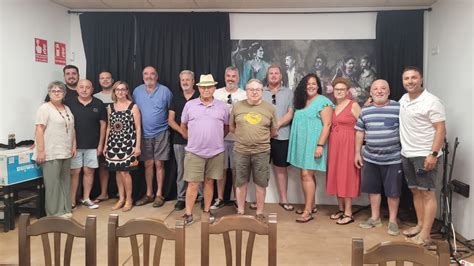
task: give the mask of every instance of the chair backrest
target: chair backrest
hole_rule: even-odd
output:
[[[153,256],[153,265],[160,265],[162,247],[164,239],[175,241],[175,265],[180,266],[185,266],[185,236],[184,221],[179,219],[176,222],[176,227],[173,229],[168,227],[163,221],[150,218],[136,218],[128,221],[123,225],[119,227],[119,218],[117,214],[109,214],[108,231],[108,265],[113,266],[119,265],[119,237],[129,237],[132,251],[133,265],[140,266],[140,255],[137,235],[143,235],[143,265],[150,265],[150,236],[156,236],[157,240],[156,239]]]
[[[264,222],[255,218],[254,216],[246,215],[235,215],[225,216],[221,218],[214,223],[210,225],[208,213],[203,213],[201,218],[202,220],[201,227],[201,266],[208,266],[209,264],[210,243],[209,242],[211,234],[221,234],[223,235],[227,266],[232,266],[232,250],[229,232],[235,231],[236,239],[236,266],[241,266],[242,248],[242,232],[246,230],[249,234],[246,248],[245,265],[250,266],[252,263],[252,256],[254,243],[256,234],[261,235],[268,235],[268,265],[273,266],[277,266],[277,213],[268,214],[268,221]]]
[[[396,266],[404,265],[404,262],[411,262],[415,265],[432,265],[447,266],[450,262],[450,257],[448,243],[445,241],[439,241],[435,242],[437,247],[436,254],[421,246],[411,243],[399,241],[393,241],[383,242],[378,244],[366,251],[364,251],[363,238],[352,238],[352,266],[361,266],[365,264],[376,264],[385,266],[390,261],[395,261]]]
[[[96,226],[96,216],[90,215],[87,217],[85,226],[80,224],[74,219],[55,217],[45,217],[40,219],[33,224],[30,224],[30,219],[29,214],[21,214],[19,221],[19,265],[31,265],[31,258],[30,237],[40,235],[42,240],[45,265],[53,265],[50,243],[48,234],[53,232],[54,248],[54,265],[61,265],[61,234],[67,235],[64,251],[63,261],[64,265],[71,265],[71,257],[74,237],[85,238],[85,265],[90,265],[95,266],[97,257]]]

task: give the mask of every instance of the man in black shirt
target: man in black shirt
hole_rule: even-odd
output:
[[[169,109],[168,118],[168,124],[174,131],[172,141],[175,157],[177,164],[177,186],[178,200],[175,206],[175,210],[182,210],[185,206],[185,196],[187,185],[183,178],[185,147],[188,141],[182,137],[183,134],[180,126],[181,124],[181,118],[182,112],[187,101],[194,99],[199,97],[199,92],[194,89],[194,73],[189,70],[184,70],[179,73],[181,91],[173,95],[172,103]],[[199,195],[202,199],[202,185],[199,190]]]
[[[76,196],[79,180],[79,176],[82,168],[84,173],[83,180],[83,196],[81,203],[89,208],[94,209],[100,207],[91,201],[89,197],[93,182],[95,168],[98,168],[98,155],[102,154],[105,136],[107,115],[106,109],[102,101],[92,96],[93,89],[92,84],[89,80],[79,80],[77,88],[78,97],[71,99],[68,105],[74,115],[77,150],[76,156],[71,160],[71,191],[70,195],[74,208],[76,200]]]
[[[77,67],[73,65],[66,65],[63,69],[64,81],[66,85],[66,93],[64,99],[64,103],[69,106],[70,101],[78,96],[78,94],[76,90],[78,84],[79,78],[79,71]],[[49,95],[47,95],[45,99],[45,101],[49,101]]]

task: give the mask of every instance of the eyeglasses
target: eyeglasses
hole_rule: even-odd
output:
[[[125,92],[129,90],[127,89],[117,89],[114,91],[119,92]]]
[[[231,95],[230,93],[227,97],[228,98],[227,102],[228,104],[232,104],[232,100]]]
[[[272,96],[272,104],[275,105],[276,105],[276,96],[274,93]]]
[[[245,90],[252,92],[260,92],[263,90],[260,88],[248,88]]]
[[[64,94],[64,91],[60,90],[50,90],[49,92],[53,94]]]

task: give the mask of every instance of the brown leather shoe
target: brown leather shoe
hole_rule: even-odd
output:
[[[135,205],[138,206],[140,206],[148,204],[153,202],[154,200],[153,196],[144,195],[142,198],[137,201]]]
[[[155,208],[163,206],[165,202],[165,200],[163,196],[159,196],[159,195],[155,197],[155,201],[153,203],[153,207],[155,207]]]

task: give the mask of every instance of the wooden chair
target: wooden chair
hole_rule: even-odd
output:
[[[246,248],[245,265],[250,266],[252,263],[252,256],[254,243],[256,234],[263,235],[268,235],[268,265],[273,266],[277,266],[277,213],[268,214],[268,220],[266,223],[261,221],[250,215],[232,215],[223,217],[212,224],[209,223],[209,213],[203,213],[201,219],[201,266],[209,266],[209,257],[210,249],[209,242],[211,234],[221,234],[223,235],[227,266],[232,266],[232,251],[229,233],[231,231],[236,231],[236,266],[241,266],[242,248],[242,231],[248,231],[249,235]]]
[[[133,262],[134,266],[140,266],[140,255],[137,235],[143,235],[143,265],[149,265],[150,259],[150,236],[156,236],[157,238],[154,249],[153,258],[153,265],[159,266],[162,250],[163,240],[175,240],[175,265],[180,266],[185,266],[185,237],[184,220],[176,220],[176,229],[170,229],[163,221],[149,218],[138,218],[127,221],[124,225],[118,226],[119,222],[119,218],[117,214],[109,214],[108,231],[108,265],[113,266],[119,265],[119,237],[129,237],[131,243]]]
[[[54,238],[54,265],[61,265],[61,233],[67,235],[64,251],[64,265],[71,265],[71,258],[73,243],[75,237],[85,238],[85,265],[90,265],[95,266],[97,257],[96,226],[96,216],[90,215],[87,217],[85,226],[79,224],[76,220],[72,219],[57,217],[46,217],[42,218],[30,225],[30,221],[29,214],[21,214],[19,221],[19,265],[31,265],[31,248],[30,237],[41,235],[42,240],[45,265],[52,265],[52,261],[50,243],[48,234],[53,232]]]
[[[423,247],[415,244],[401,241],[393,241],[383,242],[378,244],[366,251],[364,251],[363,238],[352,238],[352,266],[361,266],[365,264],[375,264],[383,266],[386,266],[388,261],[395,261],[395,266],[400,266],[404,265],[404,262],[411,262],[415,265],[432,265],[447,266],[450,262],[450,256],[448,244],[446,241],[437,241],[436,243],[437,249],[435,254]]]

